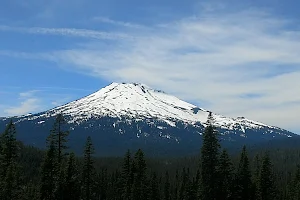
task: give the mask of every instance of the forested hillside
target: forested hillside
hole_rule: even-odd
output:
[[[22,142],[16,140],[17,131],[12,120],[1,133],[0,148],[0,200],[60,200],[92,200],[96,199],[119,200],[161,200],[191,200],[198,199],[204,200],[249,199],[269,200],[280,199],[289,200],[300,199],[300,167],[296,164],[300,164],[300,147],[296,141],[283,141],[261,146],[244,147],[237,152],[228,152],[221,147],[218,137],[218,133],[212,125],[207,127],[203,135],[203,143],[198,155],[187,157],[147,157],[141,148],[135,152],[124,152],[124,158],[114,157],[94,157],[96,151],[101,151],[101,149],[94,149],[91,136],[87,138],[85,147],[82,147],[84,156],[77,156],[68,149],[68,137],[69,133],[64,127],[64,119],[63,115],[58,115],[46,141],[47,149],[43,150],[23,145]]]

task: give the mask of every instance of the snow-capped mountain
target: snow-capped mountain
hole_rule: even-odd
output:
[[[46,132],[46,128],[50,128],[54,118],[59,113],[63,113],[66,117],[68,124],[68,129],[73,131],[72,137],[76,141],[84,136],[88,133],[93,135],[100,144],[98,145],[103,147],[103,141],[107,142],[113,147],[114,142],[118,147],[123,146],[129,149],[134,143],[138,149],[138,145],[152,145],[165,146],[166,144],[178,146],[185,144],[199,148],[201,140],[200,138],[205,126],[210,112],[165,93],[161,91],[152,89],[146,85],[133,83],[128,84],[122,83],[112,83],[106,87],[90,95],[83,98],[41,113],[17,117],[14,120],[22,129]],[[222,140],[234,142],[238,141],[251,142],[284,137],[291,137],[295,136],[294,134],[282,129],[264,124],[241,117],[235,118],[230,118],[220,115],[212,113],[213,121],[213,125],[218,128],[222,136]],[[28,142],[28,132],[23,139]],[[30,143],[38,142],[31,137]],[[3,118],[2,124],[8,119]],[[150,148],[157,148],[153,146]]]

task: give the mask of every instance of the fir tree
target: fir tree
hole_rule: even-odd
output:
[[[122,199],[125,200],[130,200],[131,194],[131,190],[133,182],[132,162],[130,151],[129,152],[129,149],[126,153],[123,163],[122,169],[121,182],[121,191]]]
[[[179,192],[180,188],[179,172],[180,171],[176,170],[175,179],[175,184],[173,198],[174,200],[178,200],[179,199],[179,195],[180,191]]]
[[[7,125],[5,130],[3,134],[1,136],[1,141],[0,146],[1,144],[0,150],[1,150],[0,154],[0,158],[1,164],[0,162],[1,167],[0,171],[1,173],[1,177],[5,177],[5,172],[9,165],[14,164],[18,156],[18,151],[17,153],[18,148],[16,138],[16,130],[15,126],[12,121],[11,119],[8,125]]]
[[[144,158],[144,154],[140,148],[136,153],[135,156],[133,164],[132,163],[134,175],[132,192],[131,197],[132,200],[142,200],[147,198],[147,190],[148,190],[147,186],[147,182],[146,169],[147,171],[146,163]]]
[[[30,182],[26,184],[23,191],[22,200],[38,200],[40,199],[39,196],[38,186],[32,182],[30,180]]]
[[[100,199],[105,199],[107,198],[108,184],[109,180],[108,175],[106,167],[105,169],[102,169],[98,179],[99,179],[98,184],[99,182],[100,195]],[[122,196],[122,189],[120,192]]]
[[[153,172],[151,179],[151,187],[149,200],[158,200],[162,199],[160,197],[159,186],[157,176],[155,172]]]
[[[93,152],[94,154],[94,149],[92,143],[90,135],[87,139],[84,152],[84,160],[82,178],[82,196],[83,200],[93,200],[94,198],[93,190],[94,182],[94,177],[95,173],[94,162],[92,156]]]
[[[217,132],[211,123],[212,123],[213,118],[211,112],[208,119],[208,124],[209,124],[206,128],[203,134],[203,144],[201,150],[201,184],[200,182],[201,188],[201,195],[200,195],[202,200],[215,200],[217,192],[216,192],[218,176],[218,158],[220,145],[217,136]]]
[[[186,195],[187,191],[188,181],[188,176],[185,168],[183,168],[181,176],[181,182],[179,194],[179,199],[183,200],[186,199],[187,193]]]
[[[165,173],[165,177],[164,192],[164,200],[169,200],[171,199],[170,194],[170,186],[169,173],[167,172]]]
[[[57,155],[55,146],[53,141],[52,141],[47,152],[43,165],[42,164],[41,177],[40,196],[41,200],[54,200],[55,198],[55,192],[57,177],[57,162],[56,155]]]
[[[69,134],[69,131],[65,131],[63,130],[63,126],[66,122],[62,114],[58,114],[56,117],[51,133],[48,139],[49,142],[53,141],[56,149],[57,149],[57,159],[59,166],[60,166],[64,156],[67,154],[63,151],[67,149],[66,143],[68,142],[67,138]]]
[[[253,183],[252,190],[253,198],[251,199],[256,199],[256,200],[260,199],[259,188],[260,169],[261,165],[260,159],[258,154],[257,154],[254,159],[254,163],[253,170],[254,168]]]
[[[196,179],[194,185],[195,195],[195,199],[200,199],[201,197],[201,178],[200,171],[199,169],[197,170]]]
[[[274,183],[274,179],[272,171],[272,165],[268,154],[266,154],[263,159],[260,173],[259,180],[259,188],[260,199],[265,200],[274,200],[276,197],[276,191]]]
[[[1,135],[0,148],[0,199],[3,200],[20,199],[20,183],[19,166],[17,162],[18,156],[18,145],[16,139],[16,130],[15,126],[11,120],[7,126],[4,133]]]
[[[297,200],[300,199],[300,165],[297,165],[296,173],[295,174],[292,181],[291,182],[289,186],[288,193],[287,195],[289,199],[293,200]]]
[[[79,200],[80,198],[80,185],[78,173],[79,173],[77,167],[74,153],[71,153],[69,156],[67,164],[65,171],[65,176],[64,174],[65,180],[63,186],[63,199],[66,200]]]
[[[190,179],[190,171],[188,167],[186,174],[185,175],[185,184],[186,182],[184,189],[185,190],[184,195],[184,200],[194,200],[195,198],[194,196],[193,183]]]
[[[64,175],[64,173],[63,160],[66,155],[64,151],[68,148],[66,144],[68,140],[67,139],[68,134],[69,136],[69,132],[63,130],[63,127],[66,122],[62,114],[58,114],[56,117],[53,127],[47,140],[48,141],[48,145],[50,144],[54,146],[56,154],[55,157],[57,163],[55,172],[58,173],[54,176],[56,177],[55,182],[55,189],[54,194],[55,192],[55,198],[58,200],[63,199]]]
[[[223,200],[232,199],[232,194],[233,174],[233,167],[228,154],[226,150],[223,150],[220,156],[219,165],[218,172],[219,170],[219,178],[218,183],[219,181],[218,188],[218,198],[216,199]]]
[[[251,190],[252,186],[251,177],[251,172],[249,166],[249,161],[248,156],[246,151],[246,147],[244,146],[241,154],[237,172],[235,180],[236,186],[235,190],[236,194],[235,195],[235,199],[247,200],[251,199]]]

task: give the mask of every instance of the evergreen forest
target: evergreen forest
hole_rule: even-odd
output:
[[[102,150],[94,148],[92,137],[87,137],[81,155],[75,155],[68,147],[68,139],[69,131],[64,129],[65,122],[63,114],[59,114],[49,133],[46,149],[38,149],[34,147],[25,145],[16,139],[17,131],[13,121],[1,130],[0,143],[0,200],[7,200],[296,200],[300,199],[300,159],[300,147],[296,146],[283,148],[263,148],[254,150],[244,146],[235,152],[229,152],[221,146],[216,129],[209,122],[203,134],[203,144],[199,149],[199,155],[187,157],[158,158],[148,157],[144,153],[142,149],[124,152],[124,158],[112,157],[96,157],[94,152]]]

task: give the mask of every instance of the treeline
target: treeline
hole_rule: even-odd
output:
[[[26,147],[16,140],[16,128],[12,121],[7,126],[0,138],[0,200],[7,200],[140,200],[230,200],[293,200],[300,199],[300,166],[295,171],[287,172],[283,168],[281,171],[275,170],[267,151],[262,155],[256,155],[254,159],[250,159],[245,145],[237,159],[230,157],[226,150],[221,148],[218,137],[218,132],[209,123],[203,134],[203,143],[200,153],[200,159],[190,158],[176,160],[176,166],[169,161],[153,160],[146,159],[142,150],[140,149],[133,153],[128,150],[118,166],[100,163],[93,155],[95,151],[90,137],[87,138],[82,157],[77,157],[68,150],[68,136],[69,132],[64,130],[65,119],[59,113],[47,140],[47,150],[44,152],[31,147]],[[111,159],[115,162],[120,162],[116,159]]]

